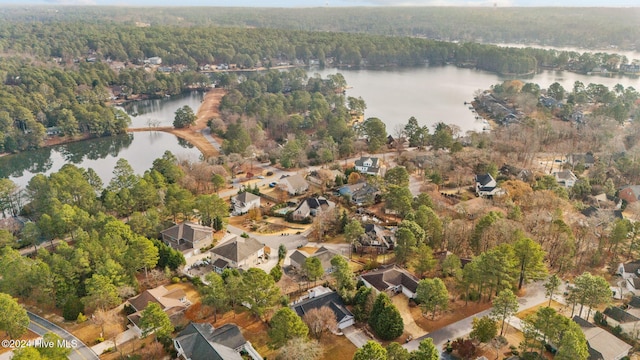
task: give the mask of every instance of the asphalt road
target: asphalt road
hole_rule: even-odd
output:
[[[99,360],[99,358],[94,351],[70,333],[58,326],[35,314],[28,312],[28,315],[31,321],[29,325],[29,330],[41,336],[49,332],[55,333],[67,342],[65,343],[72,348],[72,353],[67,357],[71,360]]]

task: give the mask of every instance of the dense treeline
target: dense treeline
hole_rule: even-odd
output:
[[[128,24],[145,23],[154,26],[160,24],[176,26],[216,26],[273,28],[312,31],[353,32],[400,36],[414,36],[435,39],[500,43],[537,43],[545,45],[597,48],[608,48],[612,45],[627,49],[639,48],[640,30],[632,26],[637,22],[640,10],[636,8],[481,8],[455,7],[403,7],[283,9],[279,8],[205,8],[199,7],[167,8],[79,7],[8,7],[0,12],[3,22],[16,21],[32,23],[39,22],[80,21],[94,22],[104,20]]]
[[[141,271],[153,278],[176,269],[186,262],[181,253],[156,240],[160,231],[171,224],[170,220],[197,218],[201,224],[221,229],[224,217],[228,215],[228,206],[216,195],[195,195],[181,184],[189,181],[173,155],[167,151],[163,157],[155,160],[152,168],[142,176],[135,175],[127,160],[120,159],[114,169],[114,179],[105,187],[94,171],[66,165],[59,171],[48,176],[40,174],[33,177],[26,189],[27,203],[21,213],[32,219],[17,235],[18,242],[11,236],[3,236],[3,248],[0,252],[0,289],[15,296],[30,297],[42,305],[55,306],[64,310],[65,318],[74,320],[80,311],[111,308],[137,292],[138,282],[136,275]],[[12,212],[20,195],[9,181],[3,181],[2,188],[2,209],[10,205]],[[21,256],[12,246],[32,246],[39,249],[34,259]],[[56,239],[73,240],[73,247],[61,241],[52,252],[37,245],[43,241],[52,243]]]

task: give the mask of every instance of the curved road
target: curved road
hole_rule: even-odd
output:
[[[68,357],[71,360],[99,360],[99,356],[76,337],[60,327],[37,315],[30,312],[27,313],[30,319],[29,330],[41,336],[49,332],[54,333],[62,338],[68,344],[72,347],[72,351]]]

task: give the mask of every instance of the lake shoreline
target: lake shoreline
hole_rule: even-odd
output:
[[[187,141],[199,149],[205,158],[209,158],[219,154],[218,150],[202,135],[202,130],[206,128],[208,120],[219,116],[219,106],[222,98],[227,91],[220,88],[215,88],[208,91],[205,95],[200,106],[196,112],[197,118],[195,124],[188,128],[178,129],[170,126],[162,127],[134,128],[128,128],[126,132],[155,131],[161,131],[169,133]]]

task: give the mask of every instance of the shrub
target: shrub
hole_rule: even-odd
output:
[[[78,322],[76,323],[82,323],[86,321],[87,320],[87,316],[86,316],[81,312],[80,312],[77,317],[76,321]]]
[[[283,274],[282,270],[280,266],[281,265],[276,265],[276,266],[272,268],[269,274],[273,279],[276,282],[278,282],[281,278]]]
[[[179,277],[173,277],[171,280],[172,283],[177,284],[175,283],[180,283],[181,281]]]
[[[95,339],[94,343],[97,344],[104,342],[106,340],[102,337],[99,337]]]

